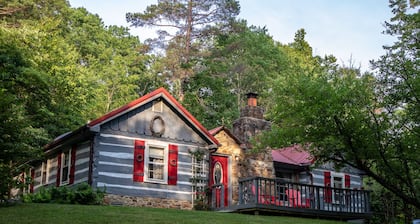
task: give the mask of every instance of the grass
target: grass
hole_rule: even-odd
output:
[[[253,223],[276,224],[280,223],[285,224],[339,224],[344,222],[317,219],[313,219],[281,216],[267,216],[259,215],[259,216],[240,214],[199,211],[190,211],[171,209],[143,208],[137,207],[94,206],[55,204],[45,204],[26,203],[8,207],[0,207],[0,223],[5,224],[22,224],[26,223],[35,224],[45,224],[52,223],[56,224],[67,223],[75,224],[94,223],[99,223],[103,224],[110,223],[116,223],[120,224],[131,223],[141,223],[162,224],[167,223],[176,224],[215,224],[219,223],[228,224],[251,224]]]

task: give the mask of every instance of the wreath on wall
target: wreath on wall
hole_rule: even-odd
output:
[[[165,130],[165,123],[161,116],[154,116],[150,123],[150,130],[153,136],[157,137],[161,137],[164,134]]]

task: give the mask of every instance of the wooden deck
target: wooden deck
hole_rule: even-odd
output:
[[[261,213],[280,213],[294,215],[313,217],[331,218],[344,220],[357,219],[365,219],[371,217],[369,196],[370,198],[370,192],[365,190],[347,189],[343,189],[302,184],[283,181],[279,179],[272,179],[256,177],[239,180],[239,204],[226,206],[222,203],[218,202],[217,198],[223,198],[224,193],[222,188],[221,196],[212,198],[212,207],[216,210],[221,211],[260,214]],[[218,186],[219,191],[220,193],[220,186]]]

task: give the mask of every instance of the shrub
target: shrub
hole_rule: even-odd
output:
[[[73,187],[62,186],[60,187],[42,188],[37,192],[32,194],[28,194],[23,197],[23,202],[44,203],[51,203],[74,204],[96,205],[101,204],[104,196],[105,191],[98,190],[94,190],[91,186],[86,183],[82,183]]]
[[[41,188],[36,194],[32,194],[31,201],[37,203],[49,203],[51,200],[51,195],[48,189],[44,188]]]
[[[77,186],[74,192],[74,199],[75,203],[80,204],[94,205],[95,204],[101,204],[105,192],[103,192],[98,189],[95,191],[86,183],[82,183]]]

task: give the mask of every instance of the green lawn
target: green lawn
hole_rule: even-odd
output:
[[[267,216],[259,215],[259,216],[240,214],[211,212],[199,211],[188,211],[172,209],[163,209],[131,207],[99,206],[70,205],[58,204],[44,204],[27,203],[9,207],[0,207],[0,224],[19,224],[23,223],[38,224],[46,224],[51,223],[55,224],[66,223],[76,224],[95,223],[114,223],[118,224],[129,223],[137,224],[144,223],[169,223],[173,224],[177,223],[181,224],[215,224],[219,223],[228,224],[260,223],[269,224],[326,224],[343,223],[343,222],[323,220],[319,219],[309,219],[281,216]]]

